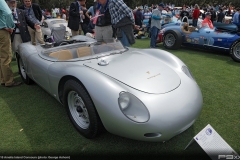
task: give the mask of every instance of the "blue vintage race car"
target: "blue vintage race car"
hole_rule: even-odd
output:
[[[165,48],[170,49],[178,49],[181,45],[210,50],[219,50],[229,52],[233,60],[237,62],[240,62],[240,32],[238,32],[238,28],[236,25],[232,24],[214,23],[214,29],[211,29],[207,27],[198,28],[194,28],[190,26],[189,25],[191,33],[186,33],[182,31],[182,23],[176,23],[174,24],[170,24],[164,25],[164,28],[160,31],[159,35],[160,39],[162,36],[162,41]]]

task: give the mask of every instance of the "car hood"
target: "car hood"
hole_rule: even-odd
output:
[[[86,66],[96,70],[113,78],[137,90],[148,93],[157,94],[161,94],[169,92],[175,89],[179,86],[181,82],[180,78],[176,72],[171,68],[156,58],[151,56],[146,53],[139,51],[133,51],[131,52],[126,52],[118,56],[111,56],[105,57],[101,59],[97,62],[92,61],[84,64]],[[98,64],[102,62],[102,65]]]

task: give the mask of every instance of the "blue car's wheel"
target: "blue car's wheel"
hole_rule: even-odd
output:
[[[176,30],[169,30],[165,32],[163,38],[163,44],[165,48],[170,49],[177,49],[181,46],[182,42],[182,37],[180,32]]]
[[[232,59],[237,62],[240,62],[240,41],[235,41],[237,42],[234,42],[230,50],[230,54]]]
[[[63,94],[64,98],[63,102],[65,107],[66,107],[69,117],[71,121],[75,127],[80,133],[82,135],[87,138],[93,138],[97,136],[100,132],[102,128],[102,124],[91,98],[85,88],[78,82],[74,80],[68,80],[65,84]]]

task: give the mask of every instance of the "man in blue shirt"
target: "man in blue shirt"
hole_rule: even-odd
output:
[[[161,29],[161,22],[160,24],[161,17],[161,13],[164,7],[164,4],[162,3],[160,3],[158,8],[153,10],[152,12],[151,25],[151,35],[150,48],[156,48],[156,42],[159,30]]]
[[[14,78],[12,70],[10,66],[10,65],[12,58],[11,43],[11,39],[10,35],[11,35],[15,27],[13,20],[12,12],[4,0],[1,0],[0,3],[0,48],[0,81],[2,86],[10,87],[17,86],[23,83],[19,82],[14,82]]]
[[[234,24],[238,24],[239,22],[239,13],[240,9],[238,8],[237,7],[236,12],[233,17],[233,22]]]
[[[85,15],[90,19],[95,16],[96,10],[97,10],[98,4],[97,0],[94,0],[94,5],[89,8]],[[91,15],[91,17],[89,16]],[[90,12],[90,15],[89,14]]]

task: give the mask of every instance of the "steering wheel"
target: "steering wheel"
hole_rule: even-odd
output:
[[[188,18],[189,17],[185,16],[182,18],[182,25],[185,23],[183,21],[186,17],[188,25],[189,27],[189,23]]]

